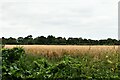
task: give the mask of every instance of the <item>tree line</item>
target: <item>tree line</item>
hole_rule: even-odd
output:
[[[120,45],[120,40],[112,39],[111,38],[98,40],[86,39],[84,37],[84,39],[80,37],[81,38],[76,38],[70,37],[67,39],[64,37],[56,37],[52,35],[48,35],[47,37],[41,36],[39,36],[35,38],[34,39],[32,35],[28,35],[27,37],[22,37],[14,38],[10,37],[8,38],[2,37],[1,40],[2,40],[2,44],[5,44],[3,45],[7,44],[12,45],[12,44],[17,45]]]

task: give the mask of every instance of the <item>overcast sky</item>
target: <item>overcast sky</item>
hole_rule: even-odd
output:
[[[86,38],[95,39],[118,38],[118,1],[120,0],[1,0],[0,3],[0,37],[11,37],[9,36],[16,37],[16,38],[20,36],[24,37],[30,34],[34,37],[40,36],[44,36],[53,35],[57,37],[59,36],[64,37],[81,37]]]

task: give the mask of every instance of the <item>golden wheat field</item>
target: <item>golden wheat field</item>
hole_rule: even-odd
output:
[[[41,54],[39,55],[43,54],[41,55],[46,55],[46,54],[50,56],[51,54],[51,56],[54,55],[60,55],[58,56],[65,54],[65,53],[75,55],[88,53],[94,55],[99,55],[97,54],[101,55],[99,54],[110,53],[117,53],[119,46],[108,46],[102,45],[104,46],[98,45],[91,46],[89,45],[83,45],[85,46],[81,45],[5,45],[5,48],[21,47],[23,47],[25,49],[26,53],[31,54]]]

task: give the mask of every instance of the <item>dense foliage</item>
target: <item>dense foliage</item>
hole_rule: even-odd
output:
[[[67,55],[66,52],[63,56],[59,57],[55,56],[51,57],[47,56],[43,56],[39,55],[40,56],[34,55],[30,55],[25,54],[25,52],[23,48],[15,48],[11,49],[2,49],[2,58],[3,56],[2,63],[2,80],[47,80],[61,80],[59,79],[66,80],[70,80],[77,79],[82,80],[86,79],[90,80],[92,79],[96,80],[100,79],[105,80],[111,80],[111,79],[115,80],[119,80],[120,78],[119,73],[120,75],[120,70],[119,72],[120,66],[120,62],[118,62],[118,54],[110,54],[112,53],[102,55],[102,57],[99,57],[95,59],[94,56],[88,54],[82,55],[75,55],[77,56]]]
[[[78,38],[74,38],[70,37],[67,39],[64,37],[65,38],[59,37],[57,37],[57,38],[51,35],[47,36],[49,37],[39,36],[35,38],[32,37],[32,35],[28,35],[27,37],[18,37],[17,39],[15,38],[9,37],[11,38],[6,38],[2,37],[2,43],[5,44],[19,44],[23,45],[24,43],[24,45],[33,44],[48,45],[120,45],[120,40],[112,39],[111,38],[98,40],[86,39],[80,38],[82,37]]]

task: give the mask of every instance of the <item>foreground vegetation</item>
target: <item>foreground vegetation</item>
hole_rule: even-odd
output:
[[[23,48],[21,47],[14,47],[16,48],[9,49],[3,48],[2,51],[2,80],[40,80],[49,79],[54,80],[63,79],[61,80],[77,79],[77,78],[82,80],[85,79],[92,80],[90,79],[99,80],[97,79],[109,80],[113,79],[114,80],[119,80],[120,78],[119,73],[120,75],[120,62],[117,60],[119,59],[118,57],[119,55],[117,51],[115,52],[108,52],[110,53],[105,52],[104,54],[96,56],[92,55],[88,53],[76,55],[70,55],[66,53],[66,52],[62,54],[62,56],[53,55],[51,58],[49,55],[40,55],[26,54]]]

